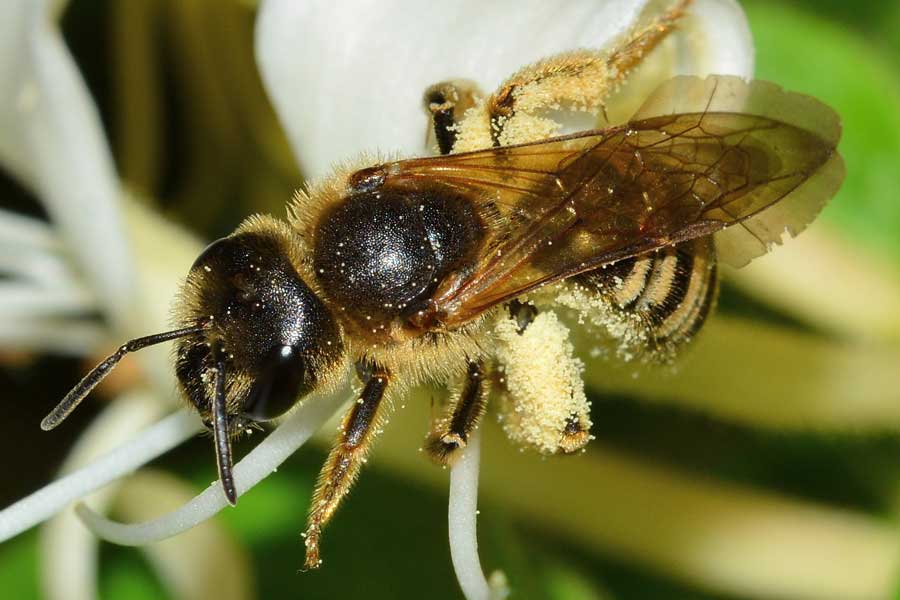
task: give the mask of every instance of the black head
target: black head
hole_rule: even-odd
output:
[[[128,353],[170,340],[178,340],[176,370],[181,387],[214,435],[220,477],[227,500],[234,505],[237,493],[232,473],[231,437],[252,422],[268,420],[283,414],[305,395],[321,385],[340,363],[343,352],[341,330],[328,309],[299,274],[298,242],[292,229],[284,223],[270,218],[254,218],[244,223],[234,234],[213,243],[200,254],[188,274],[178,306],[181,328],[131,340],[99,364],[78,383],[40,424],[45,431],[57,427]]]
[[[202,333],[181,338],[177,346],[176,375],[183,390],[213,433],[220,477],[226,497],[233,505],[238,494],[232,474],[231,438],[250,423],[269,420],[282,415],[304,396],[318,387],[338,365],[343,354],[341,330],[327,307],[300,276],[295,235],[287,225],[275,220],[256,218],[245,223],[233,234],[214,242],[201,253],[190,270],[182,295],[182,318],[189,323],[205,323]]]
[[[341,331],[332,314],[299,275],[298,241],[291,227],[275,219],[255,218],[244,223],[234,234],[213,243],[195,260],[182,291],[179,308],[181,328],[131,340],[90,371],[40,423],[45,431],[57,427],[128,353],[171,340],[178,340],[176,367],[179,383],[215,437],[220,479],[227,499],[234,505],[238,496],[231,470],[231,437],[252,422],[270,420],[284,413],[302,397],[319,386],[340,364],[343,351]]]
[[[214,242],[205,249],[191,268],[185,288],[184,298],[189,321],[211,320],[203,335],[183,339],[178,343],[176,373],[185,393],[204,418],[211,419],[213,397],[210,372],[216,369],[216,361],[221,359],[225,373],[226,401],[233,431],[252,421],[265,421],[282,415],[302,397],[314,389],[339,361],[342,355],[341,331],[329,310],[300,276],[294,260],[290,229],[276,221],[255,219],[231,235]]]

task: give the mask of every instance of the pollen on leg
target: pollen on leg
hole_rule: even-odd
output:
[[[504,368],[505,399],[502,408],[502,425],[512,440],[534,448],[543,453],[570,453],[580,450],[590,439],[589,403],[586,398],[582,376],[584,365],[574,354],[574,348],[569,339],[569,332],[552,311],[545,311],[538,314],[526,329],[522,330],[514,318],[503,319],[496,325],[495,332],[499,340],[497,355]]]

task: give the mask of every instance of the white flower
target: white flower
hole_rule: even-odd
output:
[[[111,323],[125,324],[133,293],[132,266],[117,204],[120,193],[96,110],[52,19],[60,7],[44,1],[14,0],[0,6],[0,159],[9,172],[41,200],[54,223],[52,228],[37,220],[0,211],[0,267],[7,276],[0,287],[3,320],[0,326],[0,344],[7,347],[71,353],[87,352],[104,339],[101,327],[79,316],[100,309]],[[0,519],[0,529],[8,535],[48,517],[66,504],[49,504],[44,500],[66,486],[61,484],[35,495],[17,511],[5,511]],[[89,561],[75,561],[67,583],[72,591],[90,593],[93,587]],[[60,545],[77,556],[92,557],[95,541],[83,535]],[[92,489],[88,481],[80,477],[75,489],[64,495],[68,501]],[[51,595],[59,580],[51,576],[48,585]]]
[[[96,343],[97,331],[69,316],[97,306],[119,327],[126,322],[133,298],[132,264],[118,208],[119,186],[95,107],[51,19],[62,7],[48,1],[10,0],[0,10],[0,160],[19,181],[41,199],[55,225],[52,230],[39,222],[3,212],[1,220],[4,269],[16,277],[5,285],[4,298],[13,315],[4,310],[3,341],[29,340],[45,349],[74,350],[80,342]],[[47,327],[51,317],[57,317],[57,327]],[[84,275],[83,279],[71,272],[76,269]],[[12,297],[19,301],[10,306]]]
[[[649,3],[637,0],[574,0],[563,5],[535,0],[425,3],[410,1],[357,2],[262,0],[257,21],[257,58],[266,86],[304,174],[322,176],[334,163],[368,151],[424,154],[425,118],[419,103],[425,86],[452,77],[472,78],[487,92],[522,65],[569,48],[603,46],[626,30]],[[158,225],[153,230],[181,249],[173,261],[137,251],[137,266],[131,262],[118,207],[122,197],[94,107],[52,21],[59,7],[47,1],[11,0],[0,11],[0,160],[46,204],[54,226],[0,212],[0,269],[15,277],[0,287],[0,346],[27,345],[36,349],[82,351],[109,337],[119,340],[143,332],[147,319],[161,324],[164,300],[140,308],[143,319],[128,319],[137,292],[160,288],[134,282],[143,272],[164,263],[172,287],[200,245]],[[70,474],[0,513],[0,539],[5,539],[39,522],[193,435],[200,427],[195,415],[182,412],[164,419],[109,454]],[[667,59],[656,64],[654,76],[660,80],[677,73],[753,75],[753,48],[744,15],[734,0],[697,0]],[[477,435],[451,474],[450,533],[453,562],[465,594],[469,599],[503,595],[502,584],[489,585],[481,572],[474,530],[480,444]],[[243,495],[301,446],[338,407],[343,395],[308,400],[235,467],[236,486]],[[174,535],[204,521],[228,504],[216,483],[194,499],[168,514],[145,523],[125,525],[109,521],[81,505],[79,515],[102,537],[126,544],[140,544]],[[718,565],[703,573],[702,560],[722,554],[712,547],[681,556],[651,557],[669,569],[685,564],[712,586],[724,580],[736,591],[756,590],[747,571]],[[811,530],[824,523],[854,535],[862,556],[876,555],[885,547],[881,530],[872,533],[865,524],[846,524],[836,515],[809,520]],[[109,411],[115,427],[100,422],[95,428],[131,433],[160,414],[145,402],[142,413]],[[101,307],[111,326],[109,331],[68,316],[87,307]],[[680,490],[677,483],[616,463],[607,470],[638,475],[637,481]],[[741,497],[738,503],[745,513],[766,517],[772,500]],[[870,568],[876,579],[895,566],[895,553]],[[699,486],[687,504],[722,491]],[[800,520],[809,516],[801,507],[788,506],[783,512]],[[79,552],[60,542],[47,547],[79,557]],[[164,395],[170,380],[161,375],[154,378]],[[805,580],[789,591],[820,589]],[[82,540],[82,554],[94,557],[94,551]],[[142,332],[132,332],[126,324],[141,322]]]
[[[257,24],[257,56],[264,82],[306,177],[325,175],[334,163],[354,157],[363,150],[423,154],[426,119],[421,106],[421,95],[429,85],[452,78],[470,78],[488,93],[520,67],[564,50],[602,47],[631,27],[649,2],[638,0],[574,0],[563,5],[537,0],[489,2],[470,1],[431,3],[404,1],[341,3],[267,0],[262,3]],[[745,18],[735,0],[698,0],[691,9],[692,17],[679,39],[679,57],[659,76],[661,80],[675,74],[733,74],[750,78],[753,73],[753,45]]]

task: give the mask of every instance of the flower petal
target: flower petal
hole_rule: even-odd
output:
[[[900,279],[897,268],[888,255],[871,252],[857,244],[822,227],[813,227],[802,236],[778,251],[761,257],[745,267],[729,274],[731,281],[744,291],[815,327],[833,333],[838,339],[868,341],[900,342]],[[885,394],[884,402],[895,402],[889,394]],[[861,372],[869,377],[869,368]]]
[[[896,433],[900,428],[900,351],[884,345],[836,342],[820,335],[733,317],[717,316],[708,323],[674,373],[641,369],[634,364],[605,360],[600,356],[586,358],[585,383],[597,393],[639,398],[644,401],[664,403],[708,415],[718,420],[782,432],[859,433]],[[597,341],[586,330],[572,328],[576,347],[595,348]]]
[[[0,209],[0,243],[5,248],[17,248],[37,249],[45,251],[59,251],[61,247],[60,241],[49,225],[34,218],[12,212],[4,209]],[[4,139],[0,135],[0,140]]]
[[[77,285],[70,289],[62,289],[50,294],[37,286],[21,283],[0,283],[0,314],[9,319],[16,319],[23,317],[42,315],[72,315],[83,314],[94,308],[94,301],[92,295],[82,287]]]
[[[119,185],[97,110],[55,23],[64,3],[48,1],[10,0],[0,5],[0,162],[40,198],[82,271],[86,274],[107,313],[119,325],[126,323],[132,289],[131,263],[117,204]]]
[[[342,386],[340,390],[324,395],[309,398],[241,461],[233,468],[238,493],[243,494],[273,472],[315,433],[329,417],[333,415],[347,396],[346,387]],[[140,545],[168,538],[187,530],[208,519],[228,505],[218,480],[194,499],[175,510],[153,520],[135,524],[118,523],[105,518],[81,503],[76,508],[77,514],[96,535],[108,541],[124,545]]]
[[[83,356],[86,349],[95,347],[107,337],[103,327],[94,321],[83,319],[49,319],[42,317],[20,318],[0,321],[0,348],[14,348],[20,351],[48,352],[74,356]]]
[[[740,76],[748,79],[753,77],[755,58],[752,36],[745,14],[736,0],[695,0],[690,9],[691,16],[684,25],[685,35],[680,38],[688,42],[688,51],[680,54],[681,61],[677,68],[677,74],[705,76],[711,74],[728,74]]]
[[[426,119],[420,103],[425,87],[451,77],[475,80],[486,93],[522,66],[558,52],[579,47],[601,47],[632,25],[647,2],[636,0],[577,0],[561,5],[537,0],[425,3],[400,0],[349,5],[325,1],[264,0],[257,21],[257,56],[263,79],[305,175],[312,178],[326,173],[332,164],[364,151],[424,152]],[[752,47],[745,17],[734,0],[700,0],[688,25],[695,40],[679,55],[678,71],[703,75],[711,71],[749,76],[752,71]]]
[[[427,85],[456,76],[471,79],[488,91],[525,63],[572,47],[601,45],[622,31],[633,21],[645,2],[634,0],[578,0],[567,4],[564,12],[556,4],[535,0],[482,3],[475,1],[424,3],[395,0],[387,2],[347,4],[323,1],[265,0],[257,20],[257,56],[264,81],[306,176],[320,176],[333,164],[363,150],[422,152],[426,123],[420,100]]]

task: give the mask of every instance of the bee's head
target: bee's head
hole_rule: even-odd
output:
[[[207,322],[208,326],[199,334],[180,339],[177,346],[176,372],[182,389],[207,423],[212,424],[216,374],[222,368],[230,433],[234,433],[249,422],[269,420],[282,415],[302,397],[319,386],[335,369],[343,353],[340,329],[328,308],[301,277],[294,233],[288,226],[274,219],[257,217],[246,222],[232,235],[215,241],[204,250],[191,267],[180,301],[181,318],[187,323]]]
[[[272,419],[284,413],[308,392],[320,387],[335,374],[343,356],[342,331],[330,312],[301,276],[302,266],[297,236],[289,226],[275,219],[256,217],[245,222],[234,234],[210,244],[196,260],[189,273],[178,302],[180,328],[128,341],[88,373],[40,423],[44,430],[56,428],[128,353],[171,340],[178,340],[176,370],[180,385],[214,435],[220,477],[227,500],[234,504],[238,495],[233,477],[230,438],[249,423]]]

